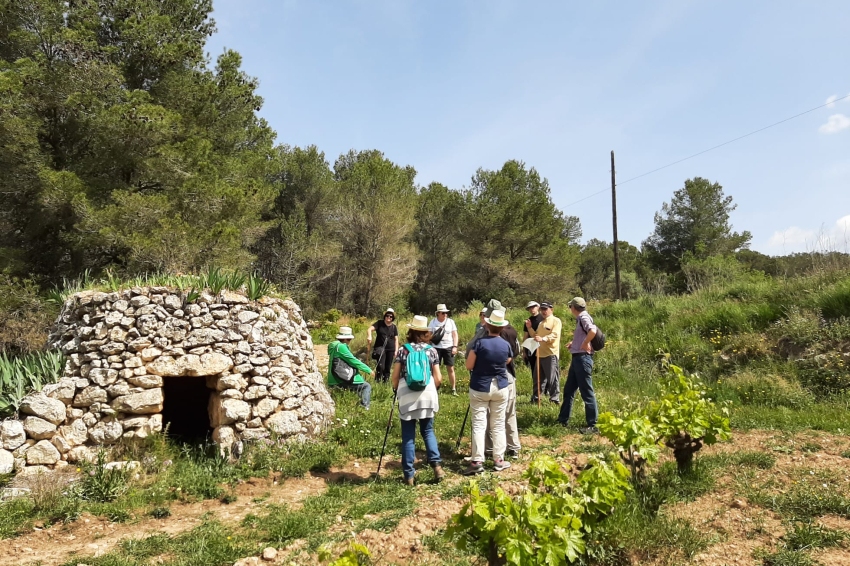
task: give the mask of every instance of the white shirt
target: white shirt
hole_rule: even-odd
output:
[[[454,321],[449,317],[447,317],[444,323],[440,323],[437,318],[434,318],[429,325],[429,328],[433,334],[440,326],[445,326],[445,329],[443,337],[440,343],[436,345],[436,348],[449,350],[455,345],[452,336],[452,332],[457,332],[457,327]]]

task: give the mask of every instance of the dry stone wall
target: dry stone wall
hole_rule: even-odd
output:
[[[333,417],[335,408],[315,360],[312,341],[298,307],[293,301],[267,298],[252,302],[242,294],[226,291],[217,296],[205,292],[195,301],[187,304],[181,292],[163,287],[145,287],[110,293],[89,291],[75,294],[66,301],[49,341],[49,347],[60,349],[67,357],[63,379],[26,398],[20,408],[20,418],[0,422],[0,474],[16,470],[51,468],[91,458],[97,446],[144,438],[163,430],[164,380],[204,376],[209,393],[208,413],[213,440],[225,450],[242,441],[250,441],[272,436],[300,440],[319,434]]]

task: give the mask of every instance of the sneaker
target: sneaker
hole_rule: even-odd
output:
[[[408,486],[412,486],[411,487],[415,485],[413,476],[409,478],[404,478],[403,483]]]
[[[600,433],[599,429],[595,426],[588,426],[586,427],[580,428],[579,430],[582,434],[589,435],[599,435]]]
[[[470,463],[468,467],[462,474],[466,476],[476,475],[484,472],[483,463],[475,461]]]
[[[520,449],[508,449],[506,452],[505,457],[508,458],[514,459],[518,459],[520,455]]]
[[[503,459],[499,460],[495,460],[494,463],[494,470],[497,471],[501,471],[507,469],[511,467],[511,463]]]
[[[445,476],[445,473],[440,464],[436,464],[432,466],[432,467],[435,478],[438,482],[442,480]]]
[[[452,389],[452,393],[451,391],[452,396],[457,397],[458,395],[457,391],[455,390],[457,389]]]

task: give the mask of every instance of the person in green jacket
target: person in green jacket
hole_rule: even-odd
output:
[[[351,390],[359,393],[361,405],[365,410],[369,410],[371,397],[371,385],[360,375],[360,371],[372,374],[373,370],[354,356],[349,349],[349,344],[354,337],[351,328],[343,326],[340,329],[335,341],[328,345],[329,362],[328,366],[327,381],[329,387],[337,387]],[[343,382],[335,377],[332,372],[334,361],[338,358],[358,371],[350,383]]]

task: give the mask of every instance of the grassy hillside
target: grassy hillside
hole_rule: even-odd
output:
[[[843,471],[850,462],[850,370],[850,274],[836,273],[787,281],[755,278],[681,297],[649,297],[617,303],[591,303],[589,310],[608,337],[608,346],[596,356],[594,380],[601,411],[617,412],[658,396],[659,355],[669,353],[673,362],[704,376],[709,397],[730,402],[733,437],[728,445],[700,452],[693,474],[679,475],[668,455],[650,469],[649,478],[620,505],[595,536],[591,564],[688,564],[698,556],[719,556],[699,563],[720,564],[734,554],[742,564],[829,564],[850,540],[850,484]],[[218,460],[201,450],[157,441],[142,452],[127,452],[127,457],[142,459],[145,467],[109,500],[71,499],[66,495],[0,504],[0,537],[14,537],[31,529],[33,524],[71,520],[85,510],[108,520],[150,523],[150,516],[178,515],[196,500],[244,501],[248,514],[235,523],[226,511],[208,516],[201,526],[135,542],[125,541],[103,556],[84,558],[87,565],[136,565],[161,556],[165,564],[225,564],[273,545],[282,549],[295,542],[288,555],[294,563],[313,563],[322,543],[343,550],[353,533],[381,556],[372,563],[470,564],[473,558],[440,536],[448,514],[457,510],[463,498],[462,458],[468,451],[469,424],[459,452],[453,450],[467,406],[467,397],[443,395],[435,427],[450,479],[441,484],[430,484],[431,471],[423,464],[414,490],[401,487],[398,467],[400,433],[397,418],[392,422],[382,480],[366,481],[377,464],[392,399],[390,387],[376,383],[371,412],[358,410],[356,395],[334,390],[338,419],[321,443],[301,447],[255,446],[237,464]],[[557,406],[546,404],[540,409],[529,403],[531,384],[529,369],[519,366],[519,419],[524,453],[509,472],[481,477],[481,487],[515,490],[521,473],[536,454],[551,454],[565,462],[581,465],[583,454],[612,452],[612,447],[605,439],[581,437],[576,428],[583,424],[583,405],[577,402],[569,429],[556,425]],[[275,502],[277,483],[264,484],[265,496],[242,489],[271,473],[276,482],[308,473],[324,480],[317,492],[304,488],[297,505]],[[411,520],[445,508],[439,520],[416,519],[419,555],[403,558],[385,541],[405,536]],[[480,305],[471,305],[468,313],[455,314],[463,345],[473,332]],[[563,304],[555,311],[564,321],[565,345],[574,326]],[[468,375],[460,358],[456,366],[460,391],[465,391]],[[518,307],[507,312],[518,329],[527,314]],[[359,320],[355,348],[362,346],[368,321]],[[561,359],[563,384],[570,359],[564,348]],[[715,523],[700,517],[727,513]],[[399,317],[402,328],[410,316]]]

